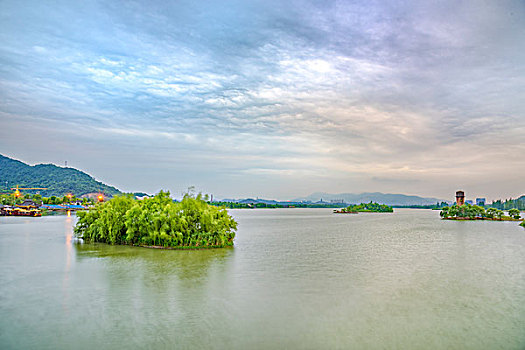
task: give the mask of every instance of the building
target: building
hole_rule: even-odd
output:
[[[484,206],[486,202],[486,198],[476,198],[476,205],[480,206]]]
[[[473,200],[465,200],[465,203],[468,204],[473,205],[474,204]]]
[[[27,199],[21,204],[19,204],[15,206],[21,208],[26,209],[35,209],[39,207],[41,205],[39,205],[33,201],[28,199]]]
[[[456,194],[456,203],[459,207],[460,206],[465,204],[465,195],[463,191],[457,191]]]

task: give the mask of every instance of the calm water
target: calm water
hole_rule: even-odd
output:
[[[63,216],[36,218],[0,217],[0,349],[137,348],[308,349],[525,349],[525,230],[514,222],[466,222],[440,221],[438,212],[423,210],[398,210],[393,214],[335,215],[324,209],[231,210],[240,225],[233,249],[203,251],[163,251],[140,248],[77,244],[72,237],[72,227],[76,219]]]

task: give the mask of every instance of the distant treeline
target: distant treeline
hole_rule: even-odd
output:
[[[501,200],[493,201],[491,205],[489,206],[491,207],[502,210],[506,210],[513,209],[513,208],[521,210],[525,210],[525,196],[521,196],[520,198],[514,199],[511,198],[504,201]]]
[[[449,205],[447,202],[440,202],[442,203],[437,202],[436,204],[420,205],[392,205],[393,208],[401,208],[420,209],[439,209],[445,207]]]
[[[64,196],[56,197],[58,196],[44,197],[39,194],[22,193],[19,197],[16,197],[11,193],[7,194],[0,194],[0,204],[5,205],[11,205],[22,204],[26,200],[31,200],[37,204],[53,204],[51,205],[66,204],[78,202],[84,205],[94,203],[94,200],[89,198],[78,198],[74,195],[68,196]]]
[[[502,210],[507,210],[514,209],[525,210],[525,196],[522,196],[516,199],[508,199],[504,201],[500,200],[492,201],[492,204],[487,204],[479,206],[485,209],[492,208]],[[393,205],[394,208],[403,208],[426,209],[439,209],[450,206],[445,202],[440,202],[442,203],[437,203],[433,205]]]
[[[228,202],[224,202],[211,202],[210,205],[221,207],[225,207],[231,209],[243,209],[266,208],[339,208],[343,205],[339,204],[314,204],[296,203],[284,204],[262,203],[246,203]]]
[[[459,206],[455,204],[450,207],[445,207],[440,211],[440,216],[445,219],[453,219],[457,218],[466,219],[495,219],[499,220],[506,219],[511,219],[518,220],[521,218],[520,214],[520,210],[516,208],[512,208],[508,210],[508,216],[504,216],[504,211],[493,207],[486,209],[483,207],[475,205],[466,204]]]

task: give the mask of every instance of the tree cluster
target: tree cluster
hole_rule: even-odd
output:
[[[23,203],[24,200],[29,199],[33,201],[38,204],[52,204],[56,205],[61,204],[67,204],[81,200],[83,205],[87,205],[93,203],[93,199],[85,198],[80,199],[73,195],[72,197],[65,196],[61,197],[54,196],[48,197],[43,197],[42,195],[38,194],[22,193],[22,196],[16,197],[11,193],[9,194],[0,194],[0,204],[7,205],[14,205]]]
[[[248,203],[228,202],[223,201],[219,202],[213,202],[209,204],[216,206],[221,206],[232,209],[243,209],[266,208],[270,208],[274,209],[281,208],[337,208],[341,206],[338,204],[333,204],[329,203],[325,204],[313,203],[308,204],[306,203],[291,203],[287,204],[275,203],[277,204],[269,203]]]
[[[144,246],[155,246],[189,248],[221,247],[232,246],[237,224],[227,212],[225,208],[212,206],[206,203],[201,194],[194,196],[186,194],[181,202],[175,203],[169,196],[169,192],[161,192],[154,197],[142,200],[136,200],[129,196],[118,196],[105,203],[100,203],[88,211],[77,212],[79,219],[75,228],[75,235],[87,242],[99,242],[111,244],[120,244]]]
[[[351,205],[345,208],[341,209],[342,214],[343,213],[362,212],[393,212],[393,208],[390,206],[383,204],[379,204],[375,202],[371,202],[367,203],[363,203],[354,205]]]
[[[521,196],[520,198],[514,199],[511,198],[504,201],[500,200],[493,201],[491,207],[502,210],[508,210],[512,209],[525,210],[525,196]]]
[[[443,218],[447,219],[451,218],[474,219],[494,219],[501,220],[505,213],[501,210],[496,208],[489,208],[485,210],[483,207],[475,205],[465,204],[460,206],[454,205],[450,207],[445,207],[441,210],[440,215]],[[509,217],[516,219],[520,219],[520,211],[514,208],[509,210]]]

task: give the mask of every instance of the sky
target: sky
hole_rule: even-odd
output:
[[[412,194],[453,200],[456,189],[465,190],[467,198],[515,198],[525,192],[525,1],[457,1],[249,1],[39,1],[0,0],[0,154],[32,164],[49,163],[72,166],[122,190],[153,193],[165,188],[177,197],[190,186],[219,198],[259,198],[289,199],[317,192],[342,193],[378,192]]]

